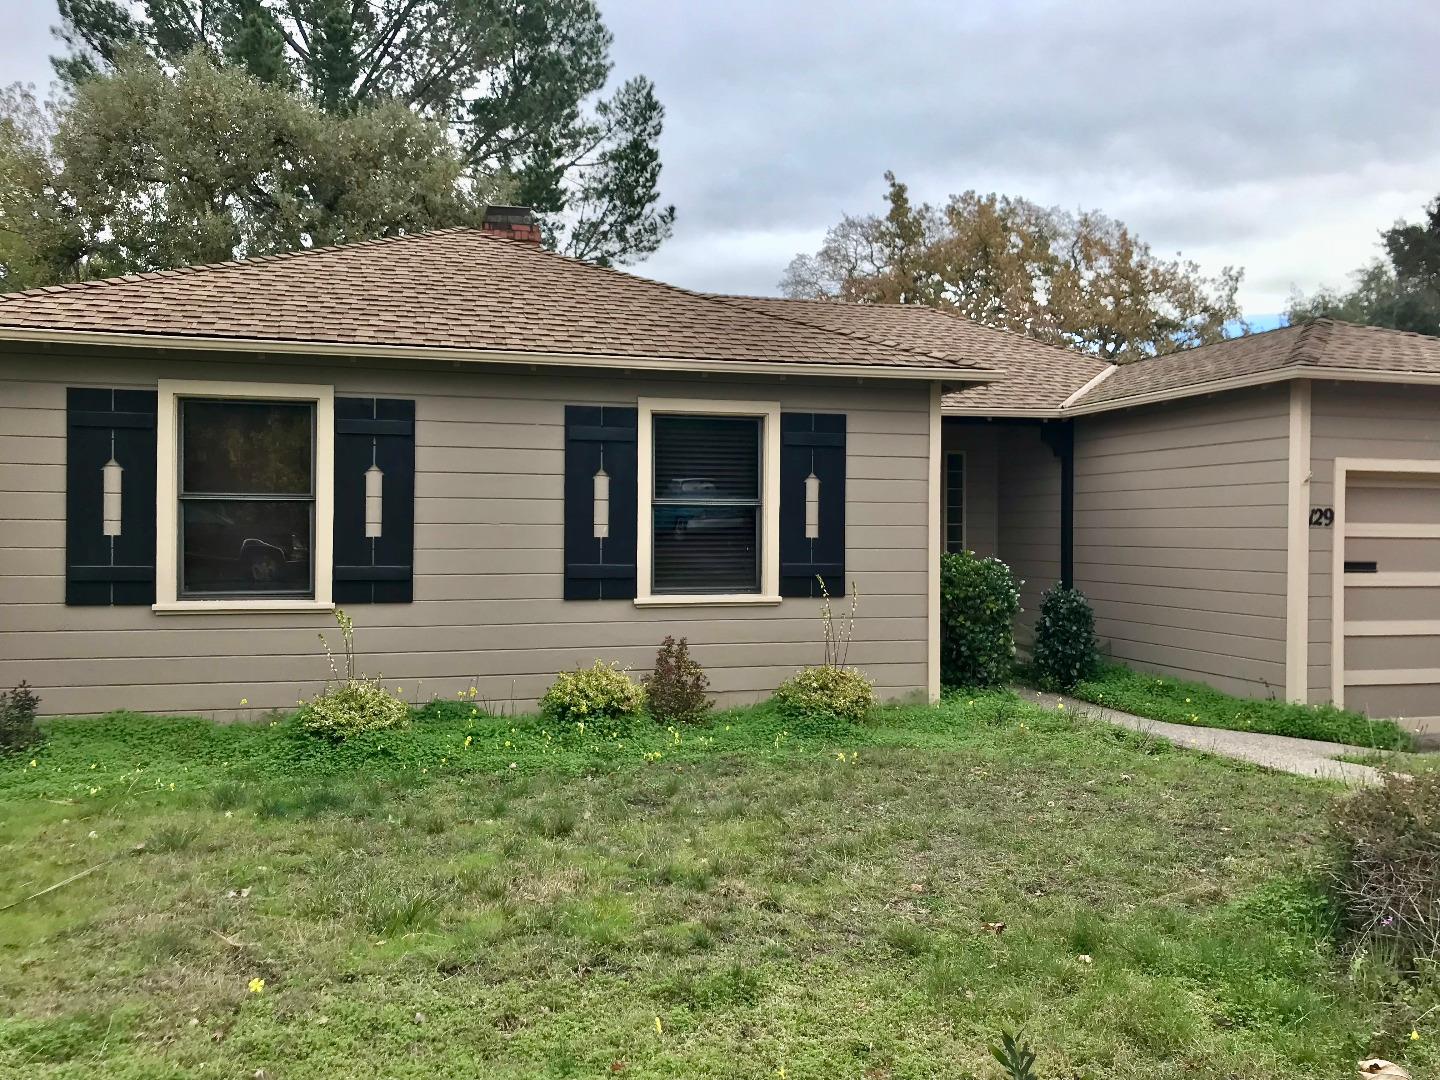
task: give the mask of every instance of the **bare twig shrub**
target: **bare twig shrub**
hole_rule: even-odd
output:
[[[1330,832],[1340,855],[1335,877],[1337,899],[1347,929],[1365,944],[1394,950],[1397,961],[1417,968],[1440,959],[1440,773],[1431,772],[1412,777],[1391,776],[1383,785],[1361,791],[1339,802],[1332,812]]]

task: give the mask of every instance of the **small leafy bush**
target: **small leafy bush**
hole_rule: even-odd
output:
[[[1392,946],[1399,962],[1411,968],[1440,959],[1440,772],[1426,772],[1410,777],[1392,777],[1382,786],[1366,789],[1336,803],[1332,811],[1329,832],[1338,856],[1334,880],[1337,904],[1346,928],[1365,944]]]
[[[663,723],[692,723],[701,720],[713,707],[706,693],[709,683],[701,665],[689,655],[687,639],[681,638],[678,642],[671,636],[666,636],[658,653],[653,671],[642,682],[651,715]]]
[[[300,708],[296,719],[301,727],[310,734],[337,742],[358,735],[402,726],[410,722],[411,712],[406,702],[386,690],[380,680],[357,677],[344,683],[330,687]]]
[[[1094,613],[1088,600],[1078,589],[1058,583],[1044,594],[1036,627],[1033,655],[1033,668],[1041,689],[1053,691],[1070,691],[1082,680],[1093,676],[1099,668],[1099,652],[1094,627]]]
[[[851,723],[863,721],[875,703],[873,684],[861,671],[850,667],[817,666],[803,668],[777,688],[772,699],[781,714],[795,723],[840,721]]]
[[[1364,715],[1330,705],[1309,705],[1282,701],[1233,697],[1204,684],[1138,672],[1119,665],[1103,665],[1095,675],[1078,683],[1071,692],[1083,700],[1155,720],[1192,725],[1291,736],[1380,749],[1408,749],[1413,741],[1393,720],[1371,720]]]
[[[37,745],[42,739],[36,721],[40,699],[35,695],[26,682],[22,682],[12,690],[0,692],[0,754],[19,752]]]
[[[336,742],[358,735],[407,725],[411,717],[409,706],[400,698],[389,693],[379,678],[370,678],[356,673],[353,640],[353,622],[343,610],[337,609],[335,615],[343,640],[346,673],[342,677],[323,634],[321,638],[331,670],[331,681],[324,691],[298,709],[296,720],[301,729],[309,734]]]
[[[601,735],[618,733],[621,721],[636,714],[645,706],[645,689],[636,683],[618,664],[597,660],[591,668],[559,673],[540,700],[541,713],[550,721],[567,726],[583,725]]]
[[[942,554],[941,577],[941,609],[942,627],[941,672],[944,683],[950,686],[980,687],[998,685],[1009,677],[1014,659],[1013,620],[1020,610],[1019,589],[1009,566],[994,557],[982,558],[967,552]]]

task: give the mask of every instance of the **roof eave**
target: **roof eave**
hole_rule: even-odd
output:
[[[660,356],[633,356],[593,353],[555,353],[449,347],[426,347],[276,339],[50,329],[0,326],[0,340],[10,341],[158,350],[187,350],[232,353],[249,352],[323,358],[366,358],[440,361],[458,364],[481,363],[527,366],[737,374],[742,373],[781,376],[805,375],[818,377],[976,383],[997,381],[1005,376],[999,371],[983,368],[792,361],[750,361],[735,359],[696,359]]]

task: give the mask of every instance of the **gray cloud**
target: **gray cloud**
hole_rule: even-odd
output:
[[[1246,267],[1245,306],[1251,312],[1275,311],[1290,290],[1336,281],[1375,253],[1376,232],[1440,190],[1440,5],[1393,0],[1357,5],[1351,0],[1215,0],[1203,4],[1148,0],[982,0],[733,0],[727,3],[600,0],[615,40],[616,76],[652,76],[667,107],[662,188],[680,212],[675,238],[637,271],[690,287],[771,293],[791,255],[815,248],[840,213],[879,210],[885,169],[894,169],[918,197],[937,202],[963,189],[997,190],[1071,208],[1099,208],[1127,222],[1160,253],[1182,252],[1212,271],[1229,263]],[[48,81],[53,0],[0,0],[0,81]]]

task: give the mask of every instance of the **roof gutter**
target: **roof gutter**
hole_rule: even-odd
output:
[[[1001,371],[982,368],[847,364],[816,362],[777,362],[669,357],[639,357],[592,353],[565,354],[467,348],[390,346],[359,343],[313,342],[298,340],[36,329],[0,326],[0,340],[35,343],[160,350],[188,350],[231,353],[246,352],[340,359],[367,358],[460,363],[488,363],[523,366],[727,374],[796,375],[888,380],[954,381],[968,383],[992,382],[1004,378]]]

